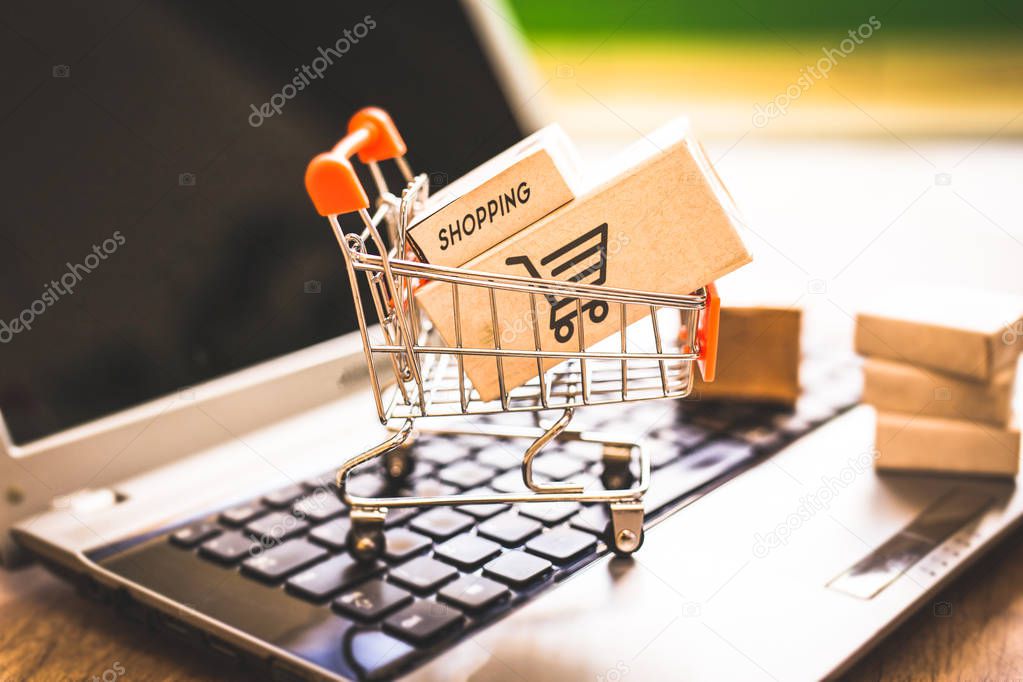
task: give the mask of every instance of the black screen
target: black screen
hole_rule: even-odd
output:
[[[26,1],[5,3],[0,24],[3,214],[0,251],[0,409],[15,440],[21,443],[349,331],[356,326],[343,260],[325,220],[316,214],[303,188],[303,173],[309,158],[335,144],[354,110],[372,104],[389,110],[406,140],[412,169],[454,178],[519,139],[522,133],[459,2],[222,2],[170,0],[41,3]]]

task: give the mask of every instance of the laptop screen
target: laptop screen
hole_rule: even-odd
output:
[[[356,323],[341,254],[325,220],[315,213],[302,185],[306,162],[340,138],[350,114],[369,103],[389,110],[407,141],[412,169],[452,179],[519,139],[523,133],[459,1],[405,3],[250,0],[244,3],[164,0],[140,3],[21,3],[5,10],[2,113],[4,216],[0,239],[0,409],[15,442],[25,442],[353,330]]]

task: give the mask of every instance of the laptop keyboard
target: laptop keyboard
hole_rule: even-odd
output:
[[[142,580],[132,565],[158,545],[161,566],[171,561],[178,572],[200,571],[199,583],[217,575],[243,595],[251,584],[252,599],[294,600],[306,620],[315,612],[317,623],[332,624],[340,632],[355,632],[372,647],[345,646],[345,656],[326,662],[299,649],[297,653],[348,676],[375,678],[407,671],[551,587],[608,551],[602,538],[609,519],[605,503],[478,504],[469,506],[391,509],[387,517],[385,556],[371,564],[356,563],[345,551],[345,537],[349,527],[348,510],[334,495],[332,470],[301,484],[293,484],[200,520],[103,561],[112,569]],[[580,410],[572,425],[637,435],[645,429],[652,465],[651,487],[644,498],[647,520],[653,520],[735,471],[775,451],[854,404],[859,392],[854,367],[844,365],[819,373],[818,390],[809,390],[793,412],[764,406],[693,401],[653,402]],[[351,492],[361,495],[404,494],[429,495],[524,491],[519,469],[525,442],[472,435],[448,437],[420,436],[412,449],[417,465],[402,491],[389,491],[386,480],[371,466],[351,476]],[[533,463],[537,479],[582,481],[588,489],[600,489],[600,446],[573,443],[549,446]],[[532,423],[532,414],[488,416],[484,421]],[[246,631],[245,622],[232,625]]]

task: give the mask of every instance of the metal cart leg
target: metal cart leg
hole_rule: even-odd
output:
[[[382,469],[385,477],[391,483],[400,483],[407,479],[415,467],[415,459],[411,456],[412,443],[410,441],[387,452],[381,458]]]
[[[396,451],[404,452],[395,459],[395,468],[402,468],[406,476],[411,470],[407,444],[410,440],[413,429],[413,420],[406,420],[404,424],[386,441],[345,462],[338,470],[335,477],[338,495],[341,501],[350,508],[350,517],[351,525],[346,537],[346,545],[352,557],[359,561],[373,561],[382,556],[386,546],[384,531],[387,509],[375,504],[369,499],[350,495],[347,490],[348,478],[352,470],[377,457],[382,457],[385,462],[385,469],[389,468],[386,463],[386,455]]]
[[[644,539],[643,523],[644,517],[644,509],[641,501],[634,501],[630,502],[613,502],[609,504],[610,518],[607,541],[611,550],[618,556],[629,556],[642,546]]]
[[[383,508],[352,508],[350,514],[351,526],[346,537],[346,544],[349,552],[354,559],[361,562],[371,562],[379,558],[383,555],[386,545],[384,532],[387,510]]]

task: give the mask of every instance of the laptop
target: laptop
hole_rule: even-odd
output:
[[[409,162],[436,184],[453,179],[537,127],[530,81],[505,8],[496,3],[315,3],[300,14],[278,3],[256,1],[242,14],[207,3],[151,3],[98,20],[70,6],[42,18],[31,7],[10,12],[41,83],[11,80],[24,102],[8,114],[9,148],[3,161],[9,192],[0,288],[0,411],[2,559],[6,568],[37,560],[134,621],[228,659],[250,678],[355,680],[808,679],[838,675],[1021,521],[1023,499],[1012,482],[873,472],[873,413],[857,404],[859,366],[842,343],[809,333],[804,343],[803,394],[794,409],[693,399],[579,409],[573,425],[642,438],[652,460],[644,545],[630,558],[617,558],[606,548],[604,507],[571,503],[403,510],[388,516],[386,555],[376,562],[353,562],[345,548],[347,509],[328,492],[337,465],[382,440],[340,253],[302,191],[301,175],[307,160],[338,136],[346,116],[369,102],[390,110],[410,144]],[[399,493],[437,495],[521,487],[519,449],[485,433],[493,424],[535,423],[529,415],[494,415],[463,423],[460,436],[419,436],[412,447],[417,469]],[[553,480],[600,478],[593,451],[554,443],[534,460],[534,471]],[[369,469],[352,481],[352,493],[374,495],[389,488],[384,476]],[[254,561],[250,548],[269,534],[274,561]]]

